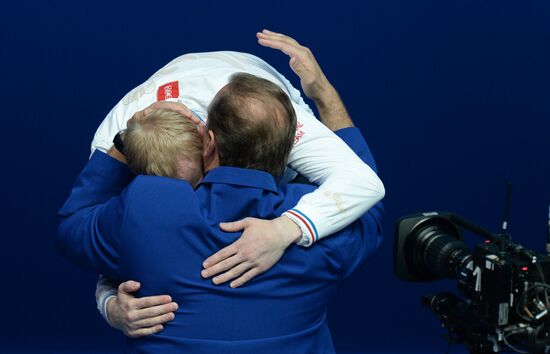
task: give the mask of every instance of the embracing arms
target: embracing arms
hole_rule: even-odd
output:
[[[291,67],[300,78],[303,90],[316,104],[325,127],[312,116],[303,115],[303,126],[298,128],[297,140],[291,156],[291,166],[320,186],[317,191],[302,198],[297,206],[279,218],[272,220],[260,220],[251,218],[219,225],[224,231],[244,231],[240,239],[209,258],[202,264],[205,268],[201,274],[205,277],[214,277],[213,281],[218,284],[231,280],[231,287],[239,286],[272,267],[282,255],[285,249],[296,239],[305,247],[350,224],[384,196],[384,187],[376,175],[374,161],[370,161],[370,167],[359,159],[344,142],[329,131],[354,126],[338,94],[323,73],[311,52],[290,37],[267,31],[257,34],[260,45],[280,50],[289,55]],[[148,315],[139,300],[129,296],[127,288],[119,293],[120,297],[112,296],[110,300],[98,305],[109,312],[111,323],[118,328],[144,328],[139,326]],[[170,300],[166,298],[162,301],[155,297],[149,297],[146,301],[152,301],[160,312],[154,312],[156,321],[148,322],[146,327],[150,332],[164,322],[160,316],[169,313]],[[128,316],[128,311],[133,311],[135,317]],[[126,307],[126,312],[119,310]]]

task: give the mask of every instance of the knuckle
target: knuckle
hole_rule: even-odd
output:
[[[132,322],[136,320],[136,316],[135,312],[131,311],[128,312],[127,311],[124,317],[127,322]]]
[[[243,262],[246,258],[246,250],[241,250],[233,257],[232,261],[234,265]],[[229,264],[228,265],[229,267]]]
[[[243,249],[241,252],[241,258],[244,260],[252,260],[253,262],[253,255],[254,255],[252,250],[247,248],[248,249]]]

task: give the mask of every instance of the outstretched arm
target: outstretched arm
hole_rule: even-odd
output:
[[[257,33],[258,43],[264,46],[280,50],[290,57],[289,64],[293,71],[300,77],[301,85],[307,97],[311,98],[314,102],[319,112],[321,122],[332,131],[353,126],[353,123],[340,97],[335,89],[326,77],[310,49],[301,45],[294,39],[285,35],[267,30]]]
[[[316,191],[303,197],[295,208],[285,213],[300,226],[304,234],[300,244],[307,246],[351,224],[384,196],[384,186],[376,174],[376,168],[373,157],[370,153],[365,163],[340,139],[326,129],[329,128],[334,131],[353,126],[353,122],[337,92],[325,76],[311,51],[286,35],[265,30],[257,34],[260,45],[280,50],[289,56],[291,69],[300,77],[302,87],[307,96],[313,100],[319,111],[321,120],[324,126],[310,116],[297,110],[299,124],[303,125],[298,132],[302,137],[294,146],[288,164],[319,187]]]

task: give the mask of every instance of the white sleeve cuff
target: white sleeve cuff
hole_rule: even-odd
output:
[[[299,226],[302,232],[302,238],[296,243],[299,245],[305,247],[309,247],[318,240],[319,236],[316,226],[313,222],[307,215],[296,209],[290,209],[282,214],[289,218]]]
[[[103,318],[110,324],[108,317],[107,308],[107,304],[110,299],[116,296],[118,291],[116,284],[119,282],[101,276],[100,277],[97,283],[95,295],[96,299],[97,308]]]
[[[111,325],[111,322],[110,322],[107,310],[107,305],[110,299],[114,298],[117,296],[116,293],[106,297],[102,304],[101,308],[99,310],[102,316],[109,325]]]

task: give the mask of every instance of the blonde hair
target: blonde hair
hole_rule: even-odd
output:
[[[187,167],[198,169],[202,175],[202,143],[196,125],[180,114],[170,110],[160,109],[151,111],[142,119],[130,122],[124,137],[125,153],[129,168],[136,174],[142,174],[181,178],[182,160]]]

